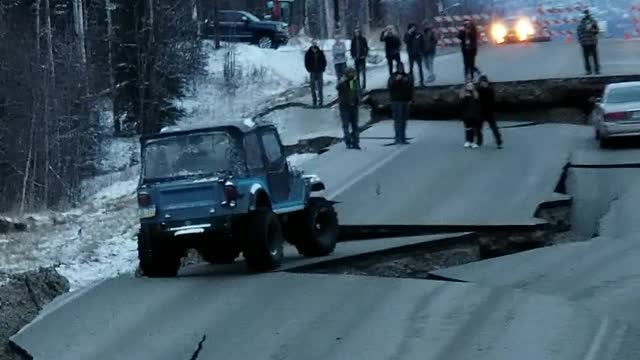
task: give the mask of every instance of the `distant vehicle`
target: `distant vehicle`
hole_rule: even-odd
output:
[[[507,17],[494,19],[491,24],[491,36],[492,42],[496,44],[517,43],[533,41],[547,40],[543,29],[537,30],[531,18],[524,16],[511,16]]]
[[[612,138],[627,136],[640,136],[640,82],[624,82],[622,83],[614,83],[606,85],[602,98],[593,99],[595,105],[590,117],[595,130],[595,137],[603,148],[607,146]]]
[[[262,20],[250,13],[245,11],[221,10],[219,13],[219,31],[221,40],[231,42],[240,42],[254,44],[262,48],[277,48],[288,43],[289,39],[288,26],[285,22]],[[205,19],[204,35],[213,39],[216,33],[214,15],[212,14]]]
[[[253,126],[232,125],[189,130],[169,131],[141,138],[142,167],[137,194],[140,223],[138,239],[139,266],[144,274],[151,277],[171,277],[177,274],[181,259],[188,248],[197,249],[205,261],[215,264],[232,263],[242,253],[249,267],[257,271],[266,271],[279,267],[283,256],[283,244],[285,240],[296,246],[300,254],[311,257],[328,255],[335,249],[338,235],[338,221],[333,203],[316,195],[326,187],[316,175],[310,175],[289,166],[276,128],[271,125]]]

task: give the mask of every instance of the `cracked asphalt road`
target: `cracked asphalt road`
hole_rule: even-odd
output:
[[[616,218],[629,230],[589,242],[547,248],[452,269],[458,277],[468,278],[474,284],[340,275],[295,274],[280,272],[249,276],[237,266],[214,268],[197,273],[187,271],[177,279],[149,279],[124,276],[108,280],[62,301],[12,339],[36,359],[190,359],[205,334],[207,339],[198,356],[203,359],[380,359],[495,360],[528,359],[599,360],[638,358],[638,317],[623,318],[622,313],[631,313],[639,295],[636,243],[624,239],[637,237],[637,228],[628,224],[638,218],[626,214],[638,204],[622,199]],[[307,166],[327,177],[329,197],[345,200],[339,207],[342,222],[488,222],[531,221],[533,206],[554,190],[556,179],[550,179],[574,153],[584,153],[601,163],[637,150],[622,149],[615,153],[599,152],[590,138],[594,133],[588,127],[545,125],[505,130],[506,149],[499,151],[488,147],[475,151],[462,149],[462,127],[458,122],[409,124],[413,145],[401,148],[381,146],[391,137],[389,125],[382,123],[366,132],[372,138],[361,152],[345,152],[342,143]],[[530,58],[529,66],[559,50],[550,48],[548,53],[509,53],[516,58]],[[347,250],[350,245],[340,244],[338,249],[360,253],[382,245],[376,241],[353,244],[361,248]],[[511,64],[503,69],[516,77],[526,72],[524,64]],[[606,219],[607,229],[621,229],[621,224]],[[561,68],[569,66],[562,56],[558,62]],[[453,75],[457,66],[452,60],[450,70]],[[512,51],[504,49],[497,51],[493,56]]]

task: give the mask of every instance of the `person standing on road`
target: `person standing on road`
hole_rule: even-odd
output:
[[[323,74],[326,69],[327,61],[324,52],[320,49],[316,40],[313,40],[311,46],[305,54],[305,69],[309,72],[310,76],[311,89],[313,101],[313,106],[323,106]]]
[[[397,67],[397,71],[391,76],[388,82],[388,86],[390,93],[392,114],[393,114],[395,133],[395,140],[394,144],[409,144],[406,137],[406,130],[407,122],[409,117],[410,103],[413,98],[414,90],[414,84],[413,75],[405,73],[403,63],[401,61]]]
[[[464,65],[464,75],[466,81],[472,81],[476,72],[478,71],[475,65],[475,61],[478,49],[477,40],[478,35],[475,25],[469,20],[465,20],[463,24],[463,29],[458,34],[458,38],[461,43],[461,47]]]
[[[420,77],[420,86],[424,87],[424,77],[422,65],[422,61],[424,50],[424,45],[425,45],[423,36],[421,32],[417,31],[417,25],[412,23],[408,25],[407,33],[405,34],[404,39],[406,46],[409,59],[409,74],[414,75],[414,64],[418,66]]]
[[[577,29],[579,40],[583,50],[584,62],[587,76],[592,74],[592,70],[590,62],[590,59],[593,58],[594,66],[596,74],[600,74],[600,68],[597,47],[597,37],[599,32],[599,28],[597,22],[590,14],[588,10],[584,10],[584,15]]]
[[[344,74],[347,67],[347,49],[345,43],[341,39],[339,35],[336,35],[334,44],[332,48],[333,57],[335,70],[338,82]]]
[[[481,132],[479,95],[472,82],[467,82],[464,88],[461,90],[460,95],[462,110],[462,119],[464,123],[465,131],[465,139],[464,148],[478,148],[479,146],[478,142],[481,137],[480,130]]]
[[[361,86],[362,90],[366,89],[366,61],[369,51],[368,43],[366,38],[362,35],[360,29],[356,29],[353,36],[351,44],[350,52],[355,64],[355,68],[357,79]]]
[[[437,36],[434,30],[428,22],[424,23],[423,32],[424,30],[423,36],[425,45],[424,46],[424,61],[425,67],[427,72],[429,72],[428,82],[432,82],[435,81],[434,65],[434,61],[436,53],[438,40]]]
[[[355,70],[350,67],[346,69],[345,73],[336,86],[338,93],[339,110],[343,128],[345,142],[348,149],[360,149],[359,142],[359,111],[358,106],[360,100],[358,82],[355,76]]]
[[[398,65],[401,61],[400,57],[401,41],[398,34],[393,25],[389,25],[382,32],[379,40],[385,43],[385,53],[388,64],[389,74],[392,75],[393,71],[393,64],[394,60]]]
[[[480,130],[478,134],[479,136],[477,143],[481,146],[483,143],[482,128],[485,121],[488,123],[494,137],[496,144],[499,149],[502,149],[502,138],[494,116],[495,108],[495,92],[487,77],[483,75],[479,77],[479,84],[478,91],[480,106],[481,121]]]

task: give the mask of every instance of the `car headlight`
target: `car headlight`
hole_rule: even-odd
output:
[[[530,36],[534,35],[534,30],[533,26],[530,21],[529,21],[525,19],[520,19],[522,20],[519,20],[516,27],[516,31],[520,40],[522,41],[527,40]]]
[[[505,26],[504,25],[500,23],[495,23],[497,24],[493,24],[491,32],[493,38],[496,42],[500,43],[504,42],[504,38],[505,38],[507,34],[507,30]]]

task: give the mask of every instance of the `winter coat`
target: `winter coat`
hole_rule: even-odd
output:
[[[435,32],[432,28],[428,27],[425,27],[423,36],[424,40],[424,51],[425,55],[434,55],[436,51],[437,47],[438,40]]]
[[[313,51],[313,46],[305,53],[305,66],[306,70],[310,73],[322,73],[325,71],[327,64],[326,58],[324,53],[318,46],[316,52]]]
[[[364,36],[360,35],[361,36],[354,36],[352,39],[351,46],[350,50],[351,56],[354,60],[358,60],[363,61],[367,58],[369,51],[367,40]]]
[[[481,111],[480,100],[471,95],[461,96],[461,117],[463,121],[478,121],[481,116]]]
[[[492,116],[495,108],[495,91],[491,85],[487,87],[478,86],[477,90],[479,95],[480,111],[484,117]]]
[[[333,57],[334,64],[346,64],[347,62],[347,50],[346,46],[344,42],[337,42],[333,45],[332,49]]]
[[[403,72],[394,72],[388,82],[388,89],[389,87],[391,101],[405,102],[409,102],[413,99],[414,89],[414,83],[413,79],[411,75]]]
[[[581,21],[577,29],[579,41],[582,46],[588,46],[597,44],[597,36],[599,32],[599,28],[597,22],[590,15],[586,15]]]
[[[422,33],[415,31],[411,34],[407,32],[404,37],[404,41],[406,45],[408,55],[413,58],[421,56],[424,52],[424,39]]]
[[[356,77],[349,77],[345,75],[339,81],[336,87],[338,91],[338,99],[340,106],[345,106],[354,107],[359,105],[359,88]]]
[[[458,34],[458,38],[461,42],[461,47],[462,51],[467,53],[476,54],[478,46],[477,43],[477,30],[474,26],[471,31],[467,32],[465,30],[461,30]]]
[[[379,40],[385,43],[385,50],[386,58],[389,59],[397,57],[400,53],[401,43],[400,39],[397,35],[389,33],[389,34],[385,31],[383,31]]]

